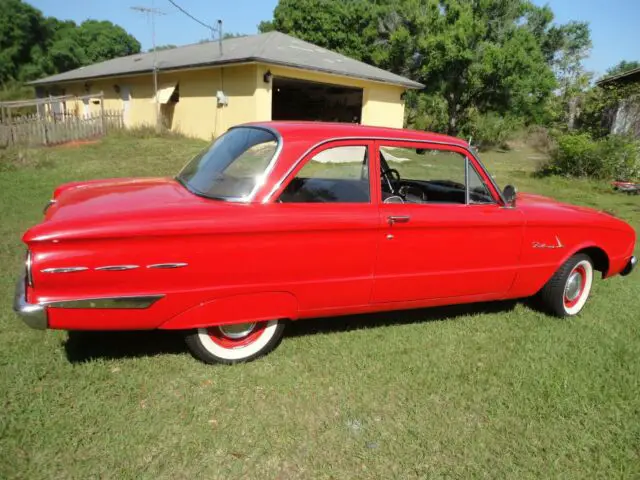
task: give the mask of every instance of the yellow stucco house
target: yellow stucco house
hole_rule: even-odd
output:
[[[83,104],[75,107],[79,114],[103,109],[123,111],[125,126],[155,125],[157,117],[167,128],[192,136],[207,139],[220,135],[231,126],[251,121],[296,120],[357,122],[367,125],[402,127],[404,118],[404,92],[408,89],[421,89],[424,85],[278,32],[191,45],[152,53],[145,53],[114,59],[45,78],[33,82],[38,96],[104,94],[103,99],[85,99]],[[155,93],[154,64],[157,72],[157,99]]]

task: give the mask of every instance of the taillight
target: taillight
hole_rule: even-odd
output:
[[[28,286],[33,287],[32,266],[32,255],[30,250],[28,250],[25,263],[26,275],[26,281]]]

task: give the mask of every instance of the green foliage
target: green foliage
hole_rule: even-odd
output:
[[[150,52],[166,50],[177,48],[177,46],[173,44],[168,44],[164,45],[160,45],[155,47],[155,48],[156,49],[152,48],[147,51]]]
[[[628,61],[622,60],[617,64],[606,71],[606,76],[613,76],[621,74],[635,69],[640,68],[640,61]]]
[[[507,148],[507,141],[511,139],[517,131],[522,130],[523,124],[521,119],[517,117],[500,115],[494,112],[490,112],[485,114],[480,114],[476,112],[471,115],[468,122],[461,133],[472,139],[472,144],[477,146],[479,149],[484,150],[494,147]]]
[[[557,149],[553,152],[549,163],[543,166],[541,174],[556,174],[577,177],[589,177],[599,179],[615,179],[630,180],[640,178],[640,141],[617,135],[610,135],[604,139],[595,140],[587,133],[573,133],[560,135],[557,140]]]
[[[412,99],[407,119],[410,125],[420,128],[435,126],[455,135],[467,123],[474,112],[495,112],[499,114],[525,117],[532,122],[547,117],[546,102],[557,85],[554,70],[561,59],[569,66],[582,56],[590,44],[588,26],[583,23],[553,25],[553,14],[548,7],[538,7],[526,0],[480,0],[473,2],[465,0],[280,0],[275,9],[273,21],[261,23],[260,31],[278,30],[424,83],[426,100]]]
[[[557,135],[553,131],[546,127],[538,125],[533,125],[528,127],[524,133],[525,137],[525,143],[536,151],[549,156],[557,147],[556,138]]]
[[[5,84],[10,81],[23,82],[117,57],[140,52],[140,43],[122,28],[107,21],[88,20],[79,25],[72,21],[62,21],[52,17],[44,17],[40,11],[20,0],[3,0],[0,12],[0,84]]]

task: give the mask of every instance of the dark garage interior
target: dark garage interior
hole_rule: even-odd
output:
[[[297,120],[360,123],[361,118],[363,95],[362,89],[341,86],[286,78],[273,78],[272,95],[272,120]]]

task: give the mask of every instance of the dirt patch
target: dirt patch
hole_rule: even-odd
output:
[[[91,140],[81,140],[71,141],[66,143],[54,145],[50,148],[73,148],[100,143],[102,141],[99,139],[95,139]]]

